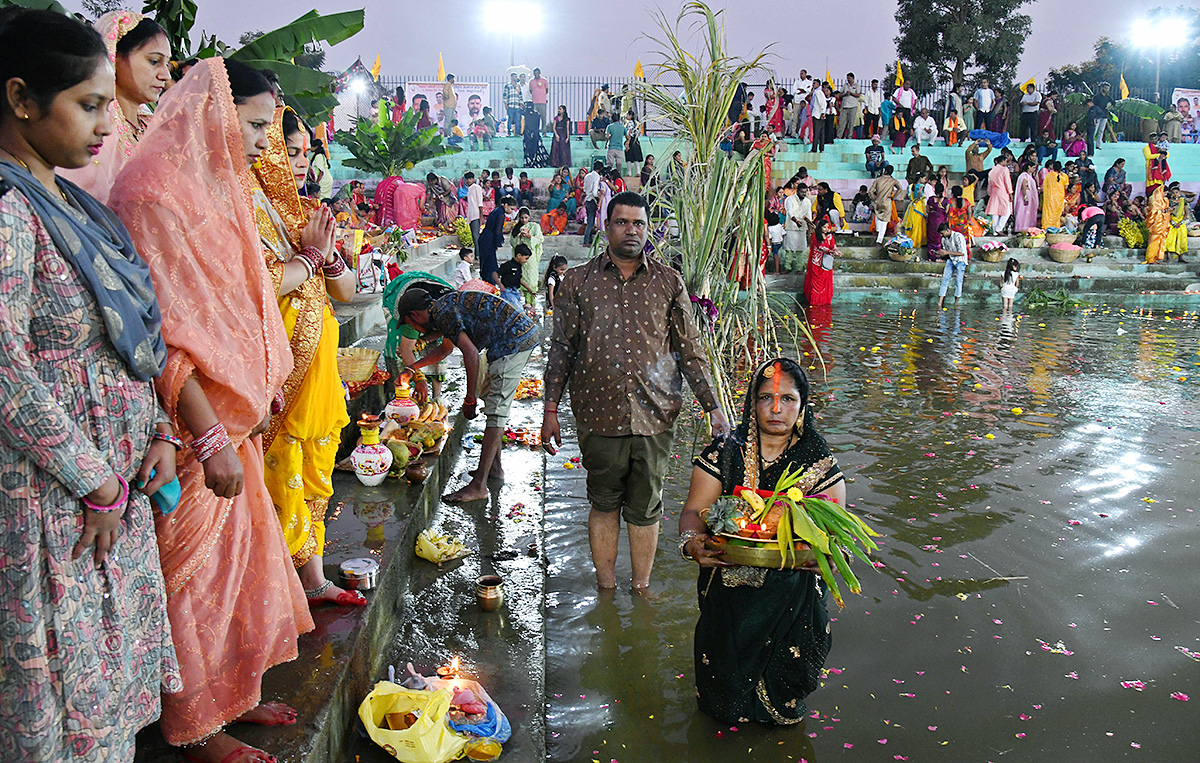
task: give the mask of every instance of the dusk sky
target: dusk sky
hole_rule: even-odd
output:
[[[196,32],[204,30],[232,43],[247,29],[274,29],[314,7],[322,13],[366,7],[366,28],[359,35],[329,50],[327,68],[344,68],[360,56],[369,67],[379,53],[384,74],[427,76],[436,72],[438,54],[442,52],[447,70],[461,77],[502,71],[509,63],[509,34],[489,29],[483,13],[492,0],[435,0],[427,2],[376,0],[263,0],[200,0]],[[836,78],[851,70],[868,78],[882,74],[884,66],[894,58],[895,1],[864,0],[826,5],[806,0],[802,2],[713,3],[713,8],[724,7],[730,49],[748,55],[774,42],[772,65],[786,83],[802,68],[823,73],[827,63]],[[638,35],[656,30],[649,11],[659,6],[675,17],[679,1],[609,0],[598,2],[528,0],[507,6],[533,5],[544,9],[541,30],[516,37],[516,62],[541,67],[546,75],[629,75],[639,57],[647,67],[654,61],[651,43]],[[1124,39],[1135,19],[1149,9],[1168,3],[1139,0],[1036,0],[1025,7],[1034,20],[1017,79],[1043,75],[1049,68],[1090,59],[1095,41],[1103,35]],[[79,10],[79,0],[62,0],[67,7]],[[129,3],[140,9],[140,0]]]

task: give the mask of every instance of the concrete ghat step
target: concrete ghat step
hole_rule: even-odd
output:
[[[383,662],[401,626],[413,616],[408,591],[413,564],[423,564],[412,554],[417,534],[428,525],[441,504],[441,493],[457,460],[467,422],[457,415],[440,457],[429,457],[429,475],[422,485],[391,479],[376,488],[364,488],[352,473],[334,472],[335,497],[327,516],[325,571],[330,580],[339,581],[338,566],[347,558],[371,555],[381,564],[377,588],[367,594],[370,603],[364,608],[318,607],[313,612],[316,629],[298,638],[299,657],[266,672],[263,682],[263,698],[287,703],[298,710],[299,724],[272,727],[238,724],[233,731],[242,742],[270,751],[279,759],[307,763],[343,763],[355,727],[358,705],[383,673]],[[177,763],[178,752],[164,744],[156,723],[139,733],[135,763]],[[380,538],[364,540],[369,523],[379,528]],[[459,402],[447,400],[454,410]]]

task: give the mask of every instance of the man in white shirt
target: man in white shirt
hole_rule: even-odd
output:
[[[801,69],[798,77],[795,81],[793,90],[797,98],[810,96],[815,82],[812,77],[810,77],[805,69]]]
[[[961,297],[963,281],[967,267],[968,245],[964,235],[958,231],[951,231],[948,223],[942,222],[938,229],[942,237],[942,254],[948,256],[943,272],[939,293],[939,309],[943,308],[943,302],[952,278],[956,280],[955,305]]]
[[[974,129],[990,129],[992,114],[995,104],[995,92],[990,89],[988,79],[982,78],[980,86],[974,93],[976,109]]]
[[[871,80],[871,88],[863,95],[864,123],[864,137],[869,138],[880,134],[880,126],[881,106],[883,98],[883,92],[878,79]]]
[[[1038,118],[1042,97],[1031,81],[1026,87],[1020,102],[1021,107],[1020,126],[1020,141],[1032,141],[1036,138]]]
[[[812,152],[824,152],[826,140],[826,120],[829,107],[829,89],[827,84],[823,83],[813,89],[811,104],[812,108],[813,138]]]
[[[474,173],[468,171],[463,177],[468,189],[466,216],[476,248],[478,248],[480,229],[481,208],[483,201],[483,190],[476,182]]]
[[[807,233],[812,213],[812,200],[807,197],[807,187],[790,181],[788,185],[795,189],[795,194],[785,197],[784,210],[785,214],[783,256],[782,268],[786,271],[800,271],[806,268],[808,244]]]
[[[839,117],[840,127],[838,137],[845,139],[850,139],[854,137],[854,131],[858,124],[861,111],[860,99],[862,95],[861,88],[857,85],[854,73],[848,73],[846,82],[841,91],[841,109]]]
[[[583,246],[590,246],[596,231],[596,222],[600,193],[601,178],[600,171],[605,166],[601,160],[595,160],[592,171],[585,176],[583,189],[586,214],[586,225]]]
[[[928,109],[922,108],[919,116],[913,122],[915,137],[918,143],[924,142],[931,146],[938,133],[936,121],[928,114]]]

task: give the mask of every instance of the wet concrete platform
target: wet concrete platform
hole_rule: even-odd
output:
[[[347,558],[369,556],[381,566],[379,588],[367,593],[370,603],[364,608],[323,606],[313,611],[316,630],[299,637],[300,657],[268,671],[263,682],[263,701],[284,701],[297,709],[300,721],[293,726],[271,727],[236,724],[226,730],[243,742],[264,749],[286,763],[382,762],[395,760],[365,737],[356,717],[359,704],[392,663],[400,673],[408,661],[427,676],[456,655],[462,660],[461,675],[479,680],[507,715],[514,732],[503,753],[506,761],[545,760],[544,695],[545,648],[543,622],[545,567],[541,533],[543,456],[541,451],[509,444],[502,455],[508,481],[491,485],[492,499],[460,507],[442,503],[441,496],[466,482],[479,457],[475,436],[483,434],[483,417],[467,422],[459,413],[465,374],[452,367],[442,398],[451,407],[453,427],[440,456],[427,458],[431,471],[423,485],[392,479],[375,488],[362,486],[351,472],[334,472],[335,494],[326,520],[327,536],[324,561],[328,578],[338,581],[338,565]],[[455,535],[473,551],[469,558],[438,566],[417,558],[414,551],[416,535],[428,526]],[[153,725],[139,734],[137,763],[173,763],[181,759]],[[498,611],[485,614],[475,603],[475,579],[492,572],[505,578],[506,601]],[[541,400],[515,402],[510,425],[541,427]],[[354,408],[377,409],[383,405],[379,387],[356,399]],[[527,373],[541,377],[540,349]]]

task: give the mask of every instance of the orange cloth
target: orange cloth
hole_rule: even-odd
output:
[[[554,235],[564,233],[567,223],[567,215],[557,210],[541,215],[540,225],[544,235]]]
[[[302,589],[292,567],[280,524],[264,483],[261,439],[249,434],[266,416],[271,400],[293,368],[292,354],[264,259],[251,198],[254,181],[248,169],[237,114],[222,58],[202,60],[164,96],[154,120],[113,187],[109,203],[128,228],[139,251],[150,267],[163,313],[163,333],[169,352],[167,368],[156,384],[165,408],[184,440],[189,439],[177,408],[179,393],[188,377],[196,377],[234,445],[246,477],[243,492],[233,499],[219,499],[205,486],[203,470],[189,448],[180,451],[178,473],[183,492],[178,508],[168,516],[156,515],[156,530],[168,597],[167,608],[184,684],[182,693],[163,696],[161,731],[172,746],[198,742],[260,702],[262,675],[271,666],[297,657],[297,635],[314,627]]]
[[[1159,183],[1149,197],[1146,222],[1149,233],[1145,259],[1145,264],[1152,264],[1165,259],[1164,251],[1170,228],[1170,210],[1164,191],[1163,183]]]

